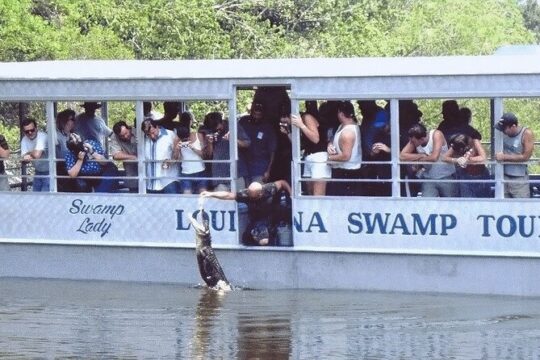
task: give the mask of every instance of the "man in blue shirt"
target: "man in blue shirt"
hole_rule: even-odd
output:
[[[239,124],[245,131],[250,139],[250,143],[249,147],[240,149],[239,153],[240,159],[244,164],[238,164],[240,168],[245,165],[247,170],[247,174],[245,183],[259,182],[264,183],[268,181],[276,149],[276,132],[272,125],[265,120],[263,104],[255,103],[252,106],[250,115],[244,116],[239,120]]]

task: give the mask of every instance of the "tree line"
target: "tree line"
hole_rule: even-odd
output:
[[[66,59],[188,59],[395,56],[470,55],[490,54],[501,45],[534,43],[539,35],[540,12],[535,0],[520,1],[514,0],[340,0],[318,1],[290,0],[17,0],[0,0],[0,61],[24,61]],[[2,103],[0,107],[0,132],[14,132],[4,127],[18,123],[15,116],[19,109]]]

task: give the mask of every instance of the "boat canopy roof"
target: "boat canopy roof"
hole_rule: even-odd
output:
[[[404,76],[522,74],[540,74],[540,54],[535,56],[527,55],[414,57],[328,58],[282,59],[234,59],[212,60],[70,60],[0,63],[0,80],[68,80],[149,79],[228,79],[305,78],[371,77]]]
[[[399,98],[481,96],[540,96],[540,54],[518,55],[415,57],[268,59],[192,60],[71,60],[0,63],[0,100],[79,99],[121,100],[126,99],[231,99],[232,85],[287,85],[291,87],[293,97],[309,99],[358,98]]]

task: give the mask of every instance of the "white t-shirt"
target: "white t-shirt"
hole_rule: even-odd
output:
[[[29,152],[34,150],[43,151],[42,155],[40,159],[33,162],[35,170],[41,173],[48,173],[49,169],[48,158],[47,135],[46,132],[38,131],[37,136],[33,139],[28,138],[28,136],[24,136],[21,141],[21,156]]]

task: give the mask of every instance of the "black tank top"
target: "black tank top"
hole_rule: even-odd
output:
[[[304,146],[303,146],[306,156],[313,153],[322,152],[327,152],[327,146],[328,141],[327,132],[328,134],[327,128],[320,123],[318,119],[317,120],[319,123],[317,130],[319,134],[319,142],[316,144],[311,141],[302,133],[302,139]]]

